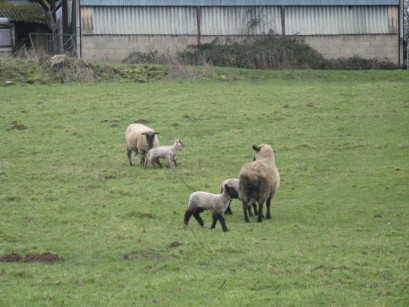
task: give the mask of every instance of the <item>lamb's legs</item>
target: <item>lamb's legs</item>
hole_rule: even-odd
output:
[[[162,164],[160,163],[159,158],[157,158],[153,160],[157,165],[159,165],[160,168],[163,168]]]
[[[204,226],[204,222],[200,215],[200,213],[201,213],[205,210],[201,209],[197,209],[193,214],[198,223],[203,227]]]
[[[184,224],[187,225],[188,225],[190,219],[193,214],[193,212],[189,210],[186,210],[184,220]]]
[[[216,214],[213,214],[212,218],[213,217],[211,228],[212,229],[214,229],[216,225],[218,218]]]
[[[150,160],[149,158],[146,158],[144,164],[144,168],[145,170]],[[153,161],[152,164],[153,166]]]
[[[212,229],[214,229],[218,220],[219,220],[221,225],[224,232],[228,232],[229,231],[226,225],[225,220],[221,213],[216,213],[214,214],[213,215],[213,222],[211,228]]]
[[[226,225],[224,217],[223,218],[222,214],[219,214],[218,218],[222,226],[223,232],[227,232],[229,231]]]

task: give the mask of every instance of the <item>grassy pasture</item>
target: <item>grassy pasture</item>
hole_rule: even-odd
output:
[[[406,71],[366,71],[358,72],[283,71],[277,72],[237,70],[216,71],[215,78],[196,81],[158,81],[147,83],[122,83],[16,86],[0,87],[0,256],[13,253],[25,256],[32,253],[51,252],[63,257],[65,261],[52,264],[12,262],[0,262],[0,306],[221,306],[321,305],[408,306],[409,300],[409,76]],[[241,165],[253,158],[251,144],[269,143],[276,149],[276,160],[283,182],[272,206],[273,219],[245,224],[240,204],[237,200],[232,203],[233,215],[225,218],[231,232],[223,233],[219,224],[215,230],[201,228],[193,218],[188,228],[183,227],[183,216],[190,193],[194,190],[219,191],[219,185],[224,179],[238,176]],[[174,138],[181,137],[187,146],[178,156],[178,168],[148,169],[128,165],[124,144],[124,132],[127,125],[138,119],[148,120],[150,126],[159,131],[161,144],[171,144]],[[205,211],[203,218],[210,227],[211,215]],[[24,125],[27,129],[17,130],[15,124]]]

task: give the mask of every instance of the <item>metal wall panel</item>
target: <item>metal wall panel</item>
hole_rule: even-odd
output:
[[[203,7],[201,10],[201,35],[248,35],[277,34],[281,34],[281,22],[280,7]]]
[[[381,6],[377,7],[290,7],[286,8],[286,35],[330,35],[353,34],[396,34],[398,30],[398,8],[384,7]]]
[[[113,35],[197,35],[197,7],[81,7],[82,33],[87,34],[102,35],[106,34]],[[398,8],[384,6],[346,7],[342,6],[336,7],[285,7],[285,35],[330,35],[353,34],[398,34]],[[249,35],[282,34],[281,7],[200,7],[200,29],[201,35]]]
[[[84,6],[169,6],[167,7],[176,6],[255,6],[306,6],[337,5],[335,6],[350,5],[354,6],[361,5],[367,5],[371,6],[376,5],[394,5],[399,6],[399,0],[81,0],[81,5]]]
[[[81,9],[81,14],[82,30],[84,34],[104,35],[197,35],[196,12],[196,8],[170,7],[98,7],[90,8],[86,7]]]

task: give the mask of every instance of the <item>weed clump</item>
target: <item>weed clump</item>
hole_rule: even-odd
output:
[[[140,65],[126,64],[98,63],[92,63],[79,59],[62,55],[52,57],[46,56],[35,56],[24,59],[17,57],[0,57],[0,84],[4,85],[21,84],[41,84],[64,83],[83,82],[92,83],[118,81],[148,82],[154,80],[160,80],[166,73],[165,68],[160,65],[144,64]]]
[[[318,52],[307,44],[301,39],[295,38],[271,36],[267,36],[259,39],[249,40],[242,43],[224,44],[219,44],[217,39],[208,44],[204,44],[200,46],[192,45],[178,55],[182,62],[192,65],[198,65],[204,59],[206,63],[211,63],[215,66],[257,69],[276,69],[280,70],[285,69],[337,69],[348,70],[381,69],[395,69],[399,67],[389,62],[381,61],[377,59],[363,59],[357,56],[350,58],[343,58],[331,60],[326,59]]]

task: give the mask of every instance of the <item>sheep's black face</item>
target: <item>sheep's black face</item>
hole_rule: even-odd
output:
[[[147,144],[150,150],[153,146],[155,139],[155,137],[157,133],[155,132],[150,132],[145,134]]]

